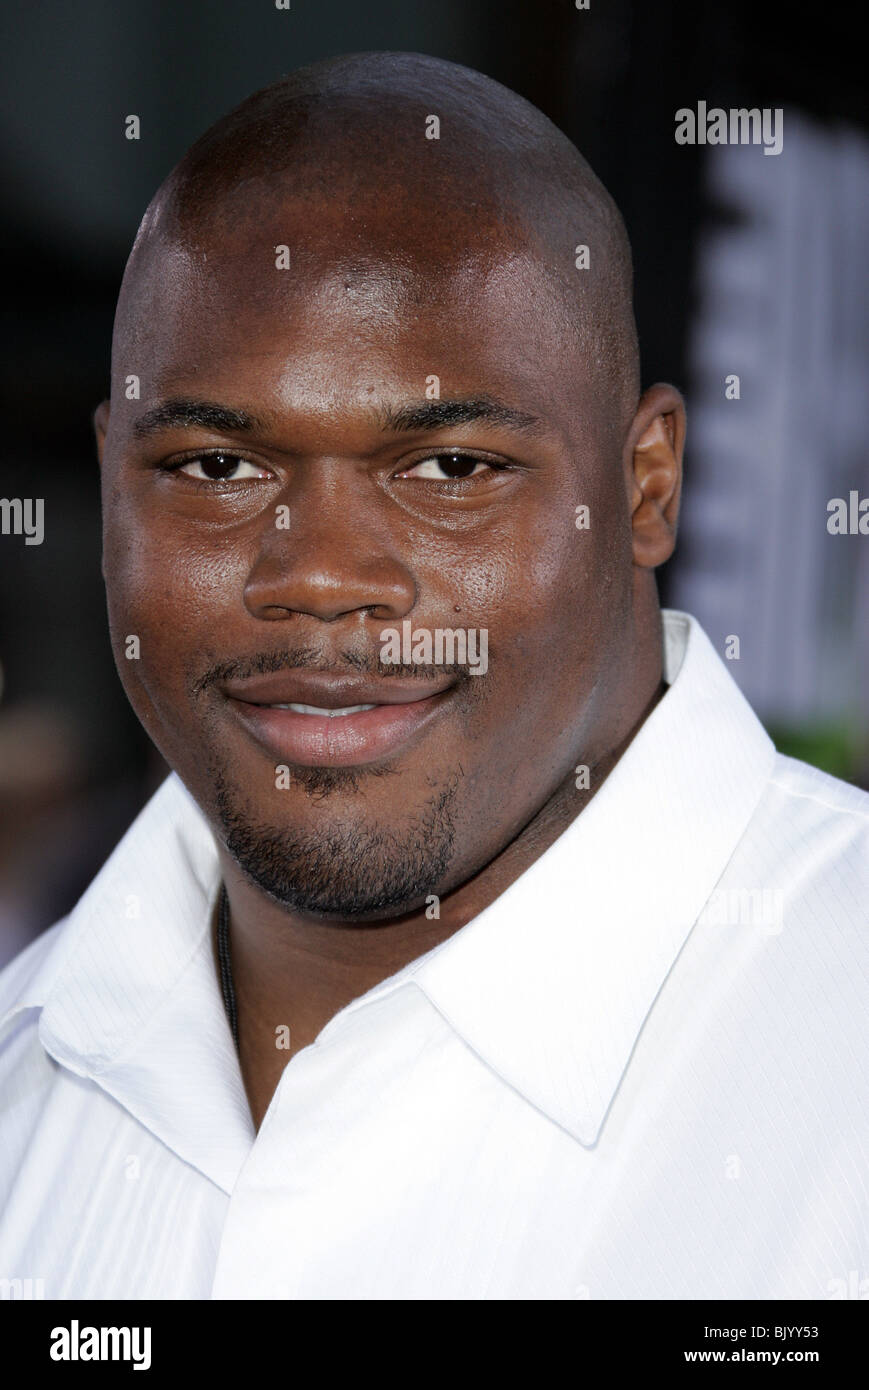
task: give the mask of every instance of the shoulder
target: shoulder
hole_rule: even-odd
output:
[[[771,786],[792,803],[802,801],[810,804],[804,808],[806,815],[821,820],[852,819],[855,833],[869,834],[869,793],[798,760],[777,753],[770,780]]]
[[[706,910],[706,921],[739,929],[727,934],[747,974],[737,977],[747,1004],[751,998],[764,1016],[763,1028],[778,1018],[782,1037],[799,1052],[810,1040],[815,1056],[828,1052],[831,1071],[838,1072],[846,1056],[866,1057],[862,1023],[866,1005],[865,986],[869,965],[869,794],[794,759],[778,754],[761,800]]]
[[[776,755],[767,783],[747,827],[705,909],[702,920],[710,924],[740,928],[728,935],[745,968],[768,972],[771,991],[764,1006],[774,1010],[792,993],[793,1018],[828,1014],[831,1036],[856,1025],[865,1009],[865,982],[869,965],[869,794],[788,756]]]
[[[767,783],[750,825],[754,839],[765,844],[771,863],[778,861],[797,874],[800,882],[812,878],[829,880],[831,887],[844,877],[856,877],[866,882],[869,871],[869,793],[795,759],[777,754]]]

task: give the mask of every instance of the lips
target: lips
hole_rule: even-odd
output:
[[[447,702],[456,683],[453,675],[435,679],[339,677],[327,672],[290,671],[225,683],[222,690],[235,716],[250,735],[277,761],[308,766],[349,766],[376,761],[396,753],[434,719]]]

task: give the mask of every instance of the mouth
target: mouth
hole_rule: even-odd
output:
[[[376,708],[377,704],[360,704],[337,709],[321,708],[316,706],[297,703],[275,704],[266,707],[277,709],[288,709],[300,714],[311,716],[320,716],[332,718],[337,717],[344,717]]]
[[[304,766],[361,766],[395,754],[425,730],[447,703],[457,684],[454,676],[432,680],[336,678],[320,672],[295,672],[257,678],[224,686],[223,692],[232,711],[245,730],[275,761]]]

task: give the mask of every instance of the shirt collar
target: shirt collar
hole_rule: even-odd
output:
[[[340,1011],[319,1036],[335,1031],[345,1016],[411,979],[488,1066],[583,1144],[594,1144],[650,1007],[753,813],[771,771],[774,747],[697,622],[685,614],[664,610],[664,672],[669,688],[587,807],[549,849],[488,908],[451,938]],[[152,798],[71,914],[50,953],[25,986],[16,1008],[41,1007],[40,1038],[50,1054],[70,1069],[95,1080],[188,1161],[229,1192],[255,1136],[214,967],[210,923],[221,871],[208,822],[174,773]]]
[[[221,875],[216,846],[206,820],[178,777],[173,774],[157,790],[67,919],[52,950],[24,988],[17,1007],[42,1008],[38,1033],[47,1052],[71,1071],[94,1080],[179,1155],[229,1192],[249,1151],[255,1133],[225,1013],[212,951],[211,921]]]

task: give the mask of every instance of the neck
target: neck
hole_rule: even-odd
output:
[[[269,900],[244,878],[224,849],[219,850],[230,909],[231,971],[237,1007],[240,1063],[255,1124],[258,1128],[287,1060],[314,1041],[325,1024],[346,1005],[454,934],[493,902],[546,851],[585,808],[665,692],[659,668],[655,688],[625,736],[593,765],[589,790],[577,793],[573,770],[512,840],[470,878],[440,899],[438,919],[428,918],[424,907],[384,922],[324,922],[300,916]]]

